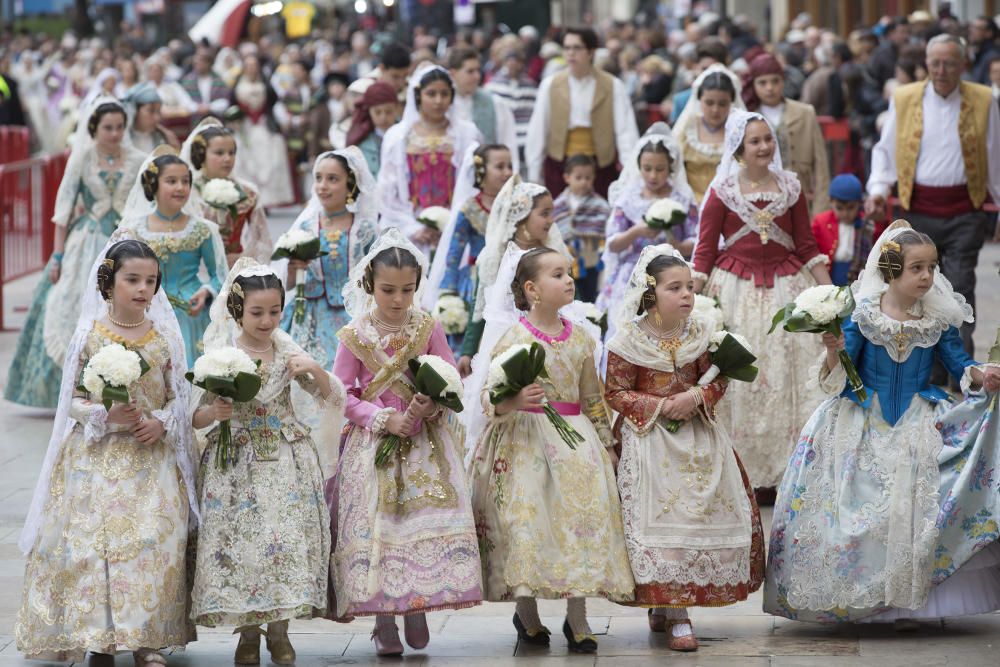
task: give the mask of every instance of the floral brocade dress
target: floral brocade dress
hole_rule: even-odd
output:
[[[214,464],[218,440],[218,426],[209,431],[199,474],[199,495],[202,509],[193,592],[192,618],[202,626],[258,624],[321,614],[326,607],[330,548],[329,515],[324,497],[323,480],[318,451],[308,427],[297,419],[292,403],[292,379],[286,368],[289,357],[300,351],[296,346],[276,345],[274,361],[263,362],[258,371],[262,378],[261,395],[275,395],[264,404],[258,399],[235,404],[231,425],[236,460],[223,471]],[[294,378],[302,388],[320,400],[316,384],[308,379]],[[200,404],[209,405],[216,397],[206,392]]]
[[[409,193],[414,212],[418,217],[423,209],[433,206],[450,207],[452,194],[455,187],[456,169],[452,162],[455,148],[451,137],[447,134],[436,136],[427,135],[414,130],[407,137],[405,146],[409,180]]]
[[[96,323],[78,360],[71,361],[82,371],[92,356],[105,346],[117,342],[138,353],[151,368],[127,389],[145,416],[161,419],[167,428],[164,438],[151,445],[139,444],[125,426],[93,419],[93,406],[86,393],[78,390],[69,413],[76,421],[54,466],[43,521],[26,563],[22,601],[15,628],[18,650],[31,657],[61,660],[82,660],[85,651],[109,652],[184,645],[193,638],[193,627],[187,623],[185,554],[188,536],[188,494],[177,464],[173,441],[177,429],[189,426],[175,423],[169,411],[173,399],[169,374],[185,370],[171,367],[169,343],[155,328],[132,343]]]
[[[636,585],[636,606],[655,607],[722,606],[742,601],[761,586],[764,574],[764,537],[753,491],[727,433],[715,423],[715,408],[728,387],[723,378],[702,386],[703,406],[691,420],[683,422],[675,434],[668,431],[661,412],[667,399],[693,388],[712,363],[707,347],[710,328],[703,322],[691,320],[676,354],[678,368],[655,340],[631,322],[608,343],[606,394],[609,405],[620,414],[613,430],[622,450],[617,471],[627,549]]]
[[[585,440],[571,450],[542,412],[515,411],[498,417],[485,389],[481,401],[490,421],[478,441],[468,472],[479,539],[486,599],[496,602],[523,596],[554,599],[569,597],[603,597],[615,601],[631,601],[634,597],[634,582],[629,566],[615,476],[605,447],[612,437],[594,358],[594,339],[564,319],[564,331],[557,337],[546,336],[523,318],[502,337],[494,351],[494,358],[514,345],[538,342],[545,348],[547,377],[538,379],[548,399]]]
[[[415,310],[399,335],[381,338],[367,315],[358,318],[338,333],[341,341],[333,371],[347,390],[345,413],[350,423],[344,431],[336,475],[327,481],[326,496],[330,509],[334,542],[331,592],[336,595],[336,617],[418,613],[443,609],[458,609],[479,604],[482,599],[479,552],[462,463],[462,440],[455,434],[447,411],[415,423],[412,431],[386,465],[375,467],[376,448],[388,434],[384,425],[393,412],[405,412],[414,393],[406,361],[428,353],[455,364],[441,326],[424,312]]]

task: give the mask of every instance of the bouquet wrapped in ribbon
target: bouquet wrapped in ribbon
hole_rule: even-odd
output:
[[[721,329],[711,335],[708,349],[711,355],[712,365],[697,381],[697,386],[706,386],[720,376],[735,380],[746,382],[752,382],[756,379],[758,372],[757,367],[753,365],[757,358],[753,353],[747,340],[741,336]],[[669,420],[665,428],[671,433],[676,433],[679,429],[683,422],[679,420]]]
[[[466,329],[468,321],[468,313],[466,304],[462,298],[454,294],[441,294],[434,308],[432,315],[441,325],[446,334],[453,335],[463,333]]]
[[[261,389],[261,379],[257,372],[259,365],[240,349],[233,347],[223,347],[207,352],[196,360],[192,370],[185,373],[185,378],[194,385],[223,398],[236,402],[246,402],[252,400]],[[234,457],[230,420],[222,420],[219,425],[219,435],[215,457],[215,464],[220,470],[225,470]]]
[[[463,410],[462,398],[463,384],[457,369],[441,357],[434,355],[422,355],[414,359],[409,359],[408,365],[413,377],[413,382],[416,392],[427,396],[436,404],[458,412]],[[379,444],[375,459],[376,466],[382,466],[402,443],[403,438],[394,434],[389,434]]]
[[[441,206],[430,206],[422,210],[417,217],[417,221],[426,226],[441,232],[447,226],[451,213],[449,209]]]
[[[82,374],[79,390],[88,392],[92,400],[101,402],[107,410],[116,402],[126,404],[130,402],[128,386],[135,382],[150,368],[147,362],[137,353],[127,349],[121,344],[113,343],[105,346],[92,356]]]
[[[683,224],[688,215],[688,210],[674,199],[664,198],[656,201],[649,206],[643,218],[644,223],[650,228],[663,231],[668,231],[679,225]]]
[[[838,287],[834,285],[820,285],[805,290],[793,301],[777,312],[773,318],[769,333],[773,332],[780,324],[787,332],[828,333],[839,337],[842,333],[841,321],[852,313],[856,305],[850,287]],[[840,350],[838,356],[847,376],[850,387],[861,402],[867,401],[867,393],[862,384],[858,371],[846,350]]]
[[[224,178],[210,179],[201,189],[202,199],[210,206],[217,209],[226,210],[234,220],[238,217],[237,205],[248,197],[234,181]]]
[[[272,255],[271,260],[288,259],[293,259],[310,262],[329,253],[321,249],[320,238],[303,229],[291,229],[280,236],[276,244],[276,248]],[[304,293],[305,269],[298,269],[296,273],[296,291],[295,304],[293,312],[293,321],[298,324],[302,323],[305,313],[305,298]]]
[[[512,346],[502,354],[493,359],[490,365],[487,381],[491,404],[495,405],[515,396],[523,389],[532,384],[540,377],[548,377],[544,366],[546,353],[539,343],[534,342],[529,345],[525,344]],[[583,442],[583,438],[549,403],[547,399],[543,399],[543,412],[562,439],[572,449],[576,449],[577,444]]]

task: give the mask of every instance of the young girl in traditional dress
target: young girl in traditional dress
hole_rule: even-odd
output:
[[[759,513],[748,481],[727,433],[715,423],[715,405],[722,399],[728,384],[723,377],[701,386],[697,381],[713,366],[708,348],[714,324],[692,313],[694,290],[689,266],[672,246],[661,245],[645,247],[631,275],[622,301],[615,309],[619,329],[608,344],[606,395],[608,403],[619,415],[614,431],[621,447],[621,460],[617,468],[627,549],[636,583],[636,605],[650,607],[650,627],[655,631],[669,631],[668,643],[672,650],[691,651],[699,647],[685,608],[693,606],[722,606],[744,600],[762,584],[764,570],[764,542]],[[668,432],[664,420],[684,420],[677,433]]]
[[[294,320],[295,299],[288,298],[280,326],[324,368],[331,368],[338,348],[337,332],[352,319],[345,308],[343,290],[351,272],[360,262],[376,240],[378,215],[375,196],[375,183],[359,150],[355,146],[321,154],[313,165],[314,192],[307,206],[292,225],[292,229],[302,229],[319,236],[321,249],[328,254],[308,263],[293,259],[276,265],[280,272],[281,264],[287,264],[286,284],[291,291],[295,288],[298,270],[305,270],[305,314],[301,323]]]
[[[806,202],[796,175],[781,168],[781,160],[772,129],[762,115],[733,110],[727,119],[725,154],[702,207],[698,245],[693,259],[696,288],[719,300],[729,330],[744,336],[758,356],[759,376],[753,384],[737,383],[729,388],[718,415],[732,439],[754,487],[760,489],[759,504],[772,504],[775,488],[803,425],[822,397],[807,381],[809,368],[821,347],[814,337],[784,332],[767,333],[774,314],[811,285],[831,283],[824,255],[818,251],[811,228]],[[720,250],[720,237],[726,241]]]
[[[193,427],[201,429],[229,418],[237,455],[222,469],[215,464],[219,429],[210,430],[200,469],[198,493],[203,513],[199,532],[191,618],[200,626],[235,625],[241,634],[234,657],[237,664],[259,664],[261,624],[267,622],[266,639],[272,662],[292,665],[296,654],[287,636],[288,619],[321,615],[326,608],[330,546],[329,516],[323,492],[324,478],[317,446],[301,417],[318,417],[317,412],[343,413],[343,386],[278,328],[286,292],[273,271],[250,258],[238,259],[211,310],[213,319],[205,335],[206,351],[234,346],[260,362],[261,390],[253,400],[234,404],[205,391],[195,400],[200,404],[193,416]],[[292,383],[297,383],[318,405],[304,395],[292,394]]]
[[[485,325],[484,312],[486,304],[486,290],[495,283],[501,262],[511,242],[521,250],[543,247],[551,248],[570,256],[552,216],[553,198],[545,186],[524,182],[515,174],[504,186],[495,198],[487,225],[486,237],[483,249],[477,257],[475,299],[470,312],[470,320],[463,339],[459,364],[460,371],[465,378],[471,371],[472,359],[479,350]]]
[[[94,652],[89,664],[111,666],[116,651],[134,651],[136,666],[167,663],[158,650],[185,645],[194,636],[186,618],[185,553],[190,512],[197,514],[192,443],[183,341],[174,314],[160,286],[161,276],[155,253],[144,244],[119,234],[92,265],[84,294],[81,317],[69,347],[52,436],[19,545],[26,556],[23,597],[15,628],[18,649],[30,657],[60,661],[83,660],[86,651]],[[116,343],[139,355],[150,368],[127,387],[130,401],[105,407],[101,398],[79,388],[88,361],[104,347]]]
[[[503,264],[510,268],[514,256],[520,256],[511,282],[498,278],[498,289],[491,290],[491,305],[511,294],[514,302],[507,309],[526,311],[486,354],[492,360],[514,345],[539,343],[546,352],[546,375],[511,398],[494,406],[484,385],[480,402],[489,420],[477,443],[469,470],[487,600],[517,602],[513,623],[522,642],[548,646],[550,631],[540,622],[535,598],[567,599],[567,616],[562,629],[572,652],[594,653],[598,644],[586,620],[585,597],[602,597],[615,601],[632,601],[634,584],[628,564],[612,461],[610,425],[595,362],[596,340],[559,314],[560,309],[572,303],[575,291],[568,258],[555,250],[540,247],[521,254],[508,253]],[[540,408],[546,399],[584,439],[573,448],[565,443]],[[499,274],[510,279],[510,269]]]
[[[815,412],[803,430],[782,482],[771,532],[764,611],[798,620],[826,622],[857,621],[898,621],[984,613],[1000,609],[1000,546],[997,542],[997,523],[1000,519],[1000,483],[993,471],[1000,467],[1000,442],[993,427],[992,440],[966,447],[980,429],[975,420],[954,420],[948,394],[929,382],[936,358],[965,389],[983,386],[991,393],[1000,388],[1000,368],[979,368],[964,350],[958,327],[973,320],[973,310],[937,269],[938,255],[932,239],[897,220],[877,242],[855,287],[857,305],[840,338],[824,333],[827,352],[815,374],[828,398]],[[849,386],[837,355],[844,348],[856,364],[868,398],[862,403]]]
[[[685,166],[686,175],[697,204],[701,203],[721,161],[723,153],[726,121],[732,108],[744,109],[739,78],[722,64],[714,64],[701,73],[692,84],[690,101],[674,125],[673,132],[678,141]]]
[[[433,206],[451,207],[456,181],[456,171],[469,145],[474,142],[483,142],[478,129],[470,122],[457,119],[453,111],[454,84],[446,69],[434,65],[424,65],[411,76],[403,119],[387,131],[382,146],[381,164],[378,177],[379,201],[383,227],[397,227],[423,251],[429,255],[438,245],[440,232],[418,222],[417,218],[421,210]]]
[[[90,268],[118,224],[127,195],[145,156],[131,146],[126,129],[127,121],[125,108],[115,99],[99,95],[82,113],[66,168],[57,193],[52,222],[55,226],[53,253],[32,298],[32,303],[14,353],[3,398],[16,403],[37,407],[55,408],[58,398],[59,380],[67,349],[80,315],[80,306]]]
[[[664,123],[656,123],[638,142],[626,162],[620,178],[610,187],[609,195],[612,211],[606,226],[606,246],[603,254],[606,282],[596,302],[597,308],[606,312],[621,301],[632,270],[643,248],[649,245],[669,242],[680,250],[685,257],[691,254],[697,233],[697,209],[693,193],[687,183],[682,157],[676,139]],[[683,227],[664,232],[649,227],[643,220],[649,207],[657,200],[671,198],[689,212]],[[608,339],[614,334],[616,323],[609,316]]]
[[[465,302],[467,311],[471,312],[474,306],[476,284],[475,269],[477,258],[484,248],[487,225],[494,200],[513,173],[510,150],[505,146],[497,144],[473,144],[463,160],[456,186],[451,218],[440,242],[441,252],[435,254],[424,304],[428,310],[432,309],[441,295],[457,295]],[[454,348],[461,344],[462,335],[448,337]]]
[[[217,294],[227,270],[223,242],[217,226],[199,215],[190,199],[191,187],[191,168],[169,148],[164,146],[157,149],[143,166],[129,196],[121,224],[153,249],[159,259],[163,273],[163,288],[175,312],[185,340],[188,364],[193,364],[203,351],[202,337],[210,319],[208,303]],[[200,275],[203,266],[208,275],[209,281],[203,284]]]
[[[237,151],[235,137],[231,129],[225,127],[216,119],[210,117],[202,120],[185,142],[180,156],[194,168],[194,179],[192,195],[199,213],[207,219],[217,224],[224,243],[228,265],[232,266],[240,256],[250,256],[261,262],[267,262],[273,249],[264,208],[258,205],[259,194],[256,186],[244,180],[231,176],[236,165]],[[228,181],[234,184],[242,199],[231,206],[210,203],[211,192],[206,192],[206,185],[213,180]]]
[[[179,149],[180,143],[175,134],[162,125],[162,100],[156,86],[150,81],[145,81],[131,87],[125,94],[121,101],[128,107],[130,122],[129,133],[132,144],[145,156],[154,150],[158,145],[167,144]]]
[[[326,483],[334,540],[332,563],[337,617],[377,615],[373,637],[378,655],[400,655],[403,649],[393,615],[404,615],[406,643],[419,650],[430,641],[425,616],[426,611],[462,608],[478,604],[482,597],[478,548],[462,463],[460,440],[452,433],[448,411],[414,390],[407,367],[408,360],[430,354],[455,364],[442,329],[429,315],[416,308],[427,269],[426,258],[399,230],[389,229],[354,269],[344,290],[345,303],[353,321],[339,332],[340,343],[333,371],[347,388],[346,418],[351,422],[345,433],[336,475]],[[375,456],[380,443],[391,434],[403,440],[386,464],[376,467]]]

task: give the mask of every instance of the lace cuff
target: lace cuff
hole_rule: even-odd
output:
[[[107,422],[108,412],[102,404],[96,403],[91,406],[83,423],[85,440],[89,442],[96,442],[101,440],[107,433]]]
[[[985,367],[978,364],[968,366],[965,368],[960,382],[960,386],[963,396],[973,393],[984,393],[985,389],[981,387],[977,390],[973,390],[972,387],[974,380],[970,370],[978,368],[981,372]]]
[[[847,375],[842,364],[838,362],[832,370],[828,369],[826,352],[822,354],[818,362],[809,375],[817,380],[816,382],[821,391],[825,394],[832,397],[839,396],[844,390],[847,380]]]
[[[214,299],[218,295],[217,289],[212,286],[212,285],[208,283],[203,283],[199,289],[207,289]]]
[[[177,436],[177,422],[174,413],[168,409],[161,409],[151,411],[151,417],[157,419],[163,424],[165,431],[164,440],[169,440]]]
[[[388,407],[378,410],[371,420],[368,427],[371,432],[376,435],[380,435],[386,433],[386,424],[389,417],[398,412],[395,408]]]
[[[693,279],[700,279],[707,283],[709,276],[706,274],[698,271],[692,270],[691,273]]]
[[[829,257],[823,254],[820,254],[815,256],[808,261],[804,264],[804,268],[808,271],[820,264],[823,264],[829,266],[830,262]]]

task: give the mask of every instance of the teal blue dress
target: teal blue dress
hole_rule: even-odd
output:
[[[57,406],[64,357],[76,326],[85,289],[97,287],[87,285],[93,265],[118,223],[123,205],[144,156],[133,149],[125,149],[123,167],[114,171],[101,169],[96,154],[87,156],[83,174],[77,184],[72,208],[67,219],[59,222],[67,227],[59,281],[53,285],[49,277],[50,265],[46,265],[34,293],[25,323],[17,343],[4,392],[5,400],[32,407],[53,408]],[[50,302],[56,307],[47,308]]]
[[[354,263],[366,254],[374,241],[374,225],[366,225],[367,231],[351,250],[352,241],[350,232],[334,233],[320,233],[321,249],[329,254],[311,262],[306,274],[305,285],[305,314],[301,323],[294,322],[295,289],[289,291],[280,327],[290,334],[294,341],[299,345],[324,368],[331,369],[336,355],[338,344],[337,332],[352,320],[344,306],[342,290],[348,279],[350,270]]]
[[[217,225],[201,218],[190,217],[184,229],[177,232],[150,232],[146,218],[123,222],[123,226],[133,229],[138,238],[150,246],[159,258],[162,275],[161,289],[165,291],[177,317],[185,343],[188,367],[193,366],[194,362],[204,351],[203,336],[210,321],[210,298],[197,315],[191,315],[188,302],[202,287],[207,287],[214,297],[220,291],[222,281],[228,273],[223,243]],[[203,282],[201,276],[203,266],[209,279]]]

